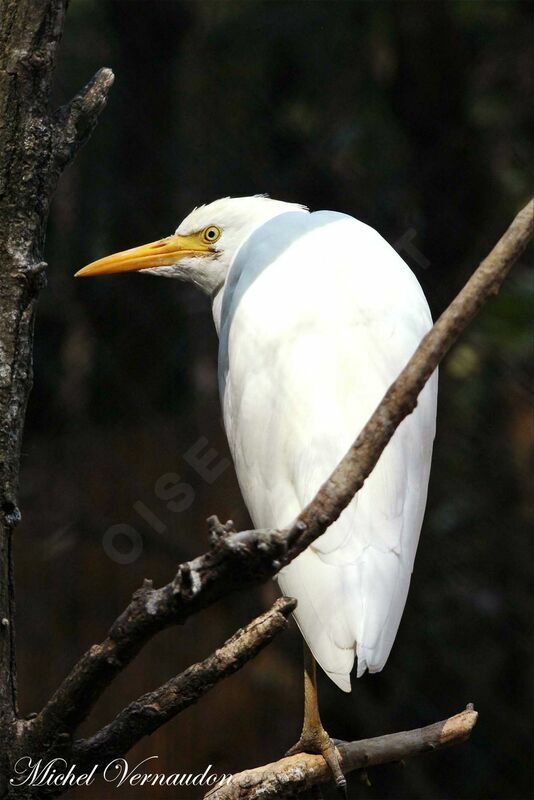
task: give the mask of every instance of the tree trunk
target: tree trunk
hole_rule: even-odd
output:
[[[32,383],[32,347],[35,306],[39,290],[45,283],[45,265],[42,260],[45,227],[50,200],[61,172],[91,131],[112,79],[111,73],[104,70],[67,106],[50,116],[48,109],[50,86],[56,51],[64,24],[67,0],[0,0],[0,677],[0,796],[7,796],[18,730],[17,717],[12,536],[20,517],[17,500],[20,451],[26,407]],[[24,795],[17,789],[18,799]]]

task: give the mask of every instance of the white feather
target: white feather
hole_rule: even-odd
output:
[[[371,228],[341,213],[290,210],[262,223],[237,250],[223,288],[213,306],[220,337],[219,371],[224,421],[243,495],[256,527],[284,526],[293,520],[337,464],[432,324],[429,309],[416,278],[395,251]],[[435,424],[437,379],[435,375],[423,390],[416,410],[401,424],[361,491],[331,528],[277,576],[283,593],[297,598],[296,620],[319,664],[340,688],[350,692],[350,674],[356,654],[359,673],[382,670],[393,644],[406,599],[425,506]]]

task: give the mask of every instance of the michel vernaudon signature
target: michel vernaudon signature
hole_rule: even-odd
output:
[[[11,786],[56,786],[61,787],[90,786],[99,774],[108,783],[118,787],[123,785],[138,786],[146,785],[157,786],[213,786],[231,782],[232,774],[218,774],[212,771],[212,764],[208,765],[202,773],[160,773],[148,772],[143,768],[147,763],[159,758],[155,754],[131,766],[125,758],[114,759],[106,764],[97,764],[88,772],[78,772],[76,764],[70,764],[63,758],[55,758],[48,761],[34,760],[27,755],[18,759],[14,766],[14,775],[10,780]]]

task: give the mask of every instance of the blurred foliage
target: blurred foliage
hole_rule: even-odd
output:
[[[100,638],[144,576],[167,581],[177,560],[206,549],[205,517],[211,513],[248,523],[231,468],[210,486],[183,457],[200,435],[223,457],[227,455],[216,390],[216,342],[207,301],[183,285],[136,276],[74,282],[73,271],[101,255],[170,233],[192,206],[221,196],[267,192],[275,197],[348,212],[375,226],[394,244],[408,233],[412,246],[403,253],[420,280],[437,315],[525,202],[532,184],[532,118],[527,115],[534,90],[531,2],[391,2],[72,0],[61,50],[53,102],[61,105],[103,64],[117,73],[110,102],[91,141],[62,180],[51,215],[48,240],[49,286],[42,296],[36,330],[35,378],[24,447],[21,498],[24,517],[17,541],[19,667],[23,713],[37,709],[84,648]],[[534,283],[525,258],[442,367],[439,423],[428,510],[405,616],[388,665],[381,674],[357,681],[349,698],[322,680],[322,704],[327,728],[341,739],[368,736],[429,723],[474,702],[481,717],[470,744],[407,764],[372,770],[370,786],[351,778],[352,798],[523,798],[531,795],[532,780],[529,708],[532,688],[530,625],[531,621],[534,423],[532,413]],[[301,711],[300,642],[295,630],[281,638],[249,666],[134,751],[131,762],[158,753],[160,771],[234,770],[276,758],[298,737]],[[154,641],[107,695],[86,726],[91,731],[125,703],[207,653],[269,602],[276,590],[272,585],[229,599]],[[106,529],[121,522],[136,528],[143,546],[140,558],[123,566],[108,557],[102,543]],[[188,510],[174,515],[156,495],[156,479],[171,470],[192,486],[196,499]],[[139,788],[112,796],[144,798],[177,796],[171,790]],[[101,798],[105,789],[99,785],[70,795]],[[142,517],[140,503],[160,520],[156,530]]]

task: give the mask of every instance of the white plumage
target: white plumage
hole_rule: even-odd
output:
[[[327,211],[311,213],[304,207],[259,196],[223,199],[194,210],[180,225],[174,236],[102,259],[79,271],[81,275],[138,270],[192,282],[212,297],[214,319],[220,337],[219,376],[224,422],[243,496],[256,527],[283,527],[290,523],[334,469],[432,324],[429,309],[417,280],[403,260],[376,231],[349,216]],[[315,659],[340,688],[350,692],[350,673],[357,655],[359,674],[381,670],[389,655],[404,608],[425,507],[436,416],[437,378],[435,374],[422,391],[417,408],[399,427],[369,478],[336,523],[277,576],[282,592],[299,600],[295,616]]]
[[[348,216],[331,212],[294,212],[279,215],[259,228],[242,247],[231,265],[220,303],[219,375],[225,426],[243,495],[256,527],[275,527],[287,525],[310,499],[343,456],[432,323],[428,306],[416,278],[395,251],[372,229]],[[357,653],[359,674],[381,670],[387,660],[404,608],[425,507],[435,425],[436,382],[434,377],[422,393],[417,409],[401,425],[365,485],[340,518],[324,535],[277,576],[283,593],[298,598],[296,620],[318,663],[340,688],[350,692],[350,673]]]

